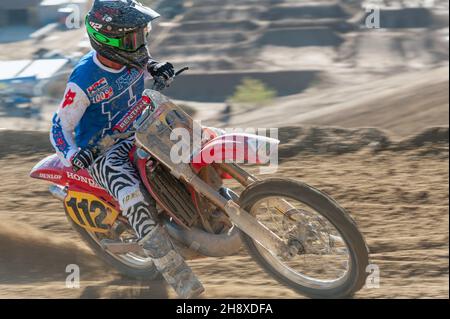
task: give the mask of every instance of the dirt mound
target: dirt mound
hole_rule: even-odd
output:
[[[294,19],[290,19],[275,21],[270,22],[267,27],[270,30],[279,29],[283,29],[313,27],[324,27],[329,28],[335,31],[340,33],[344,33],[357,30],[357,25],[350,22],[346,20],[331,18],[327,18],[323,19],[306,19],[300,20]],[[320,35],[319,33],[315,35]]]
[[[306,70],[300,71],[261,72],[227,72],[198,74],[188,73],[178,78],[176,83],[164,92],[175,99],[181,100],[205,102],[221,102],[225,101],[234,94],[236,87],[241,83],[244,78],[251,78],[259,80],[263,82],[269,87],[277,91],[278,96],[283,96],[295,94],[301,92],[310,86],[312,82],[318,78],[319,74],[318,72]]]
[[[372,152],[391,151],[403,151],[423,148],[422,151],[426,150],[440,153],[448,151],[449,133],[449,127],[431,127],[417,134],[401,140],[394,140],[387,131],[375,128],[367,128],[349,129],[334,127],[314,127],[288,126],[279,129],[279,137],[281,144],[279,155],[282,160],[288,159],[300,154],[312,154],[321,155],[326,154],[337,155],[356,152],[368,147]],[[47,132],[22,132],[3,130],[0,134],[0,159],[5,156],[18,155],[26,156],[31,155],[53,153],[54,151],[50,144]],[[10,140],[16,141],[11,145]]]
[[[423,148],[421,151],[425,154],[432,150],[436,153],[443,153],[448,155],[449,131],[449,127],[435,127],[429,128],[418,134],[399,141],[393,140],[386,131],[375,128],[346,129],[329,127],[325,128],[317,127],[308,128],[300,127],[284,127],[279,130],[279,136],[281,143],[279,154],[282,160],[294,157],[299,154],[304,153],[320,155],[337,155],[356,152],[366,148],[374,152],[389,151],[401,151],[418,149]]]
[[[206,16],[210,21],[241,20],[259,20],[260,13],[265,10],[264,8],[239,6],[239,7],[234,6],[230,7],[223,7],[219,9],[215,6],[207,6],[203,7],[194,7],[185,13],[182,22],[187,21],[204,21]]]
[[[392,146],[393,149],[400,150],[404,150],[420,148],[428,145],[447,144],[449,143],[449,127],[432,127],[414,136],[405,139]]]
[[[430,6],[414,3],[403,4],[396,0],[385,4],[380,13],[381,32],[366,27],[366,18],[372,11],[365,11],[365,7],[371,5],[352,1],[341,1],[298,2],[285,0],[269,1],[246,1],[229,0],[225,1],[191,1],[186,5],[184,13],[180,15],[172,26],[168,26],[157,40],[159,45],[151,49],[154,56],[164,56],[169,60],[178,60],[186,64],[191,64],[200,70],[211,71],[235,69],[258,70],[262,68],[268,70],[275,64],[274,70],[315,69],[333,74],[349,75],[361,69],[374,69],[378,72],[395,73],[400,69],[405,71],[417,68],[425,68],[448,60],[448,6],[442,8],[437,3]],[[230,56],[230,49],[239,55],[233,66],[210,63],[194,63],[199,59],[208,59],[213,60],[218,57]],[[200,33],[208,29],[207,35],[188,37],[193,32]],[[334,51],[323,52],[324,46]],[[316,50],[313,53],[306,50]]]
[[[191,1],[195,7],[217,6],[217,5],[224,6],[247,5],[265,5],[265,6],[273,4],[280,3],[284,2],[284,0],[238,0],[240,1],[232,0],[194,0],[192,1]]]
[[[438,32],[428,29],[418,29],[405,29],[400,32],[395,30],[387,29],[383,32],[372,32],[369,30],[364,30],[346,39],[346,43],[341,47],[339,59],[345,60],[352,63],[356,68],[371,70],[398,70],[394,73],[398,74],[400,70],[405,71],[419,69],[424,66],[443,65],[442,62],[448,60],[448,43]],[[424,68],[425,72],[430,70],[431,68]]]
[[[378,129],[372,128],[351,130],[339,128],[321,128],[315,127],[311,128],[293,127],[286,127],[279,130],[281,145],[279,153],[281,159],[291,158],[301,153],[320,154],[332,154],[336,155],[359,151],[363,148],[372,145],[378,149],[386,149],[391,143],[387,134]]]
[[[212,33],[214,34],[206,33],[190,33],[186,34],[173,35],[168,37],[162,42],[161,46],[185,46],[215,44],[220,44],[230,42],[235,43],[244,41],[247,39],[245,34],[239,33]]]
[[[261,17],[264,20],[271,20],[294,19],[307,19],[330,18],[347,18],[348,15],[343,8],[339,5],[335,3],[314,4],[299,4],[298,5],[286,4],[274,7],[267,11],[262,14]]]
[[[220,31],[221,32],[232,32],[251,31],[255,30],[260,27],[255,23],[251,21],[195,21],[193,22],[187,22],[173,28],[172,31],[174,34],[178,34],[194,32],[203,32],[208,29],[208,33]]]
[[[237,67],[233,61],[229,59],[215,59],[213,60],[193,60],[188,64],[194,69],[218,69],[222,70],[227,71],[237,70]]]
[[[88,250],[84,247],[76,242],[66,240],[55,234],[37,229],[26,224],[2,218],[2,222],[0,225],[0,284],[36,281],[40,282],[47,281],[60,281],[64,282],[67,275],[66,271],[66,267],[71,264],[77,264],[82,270],[83,280],[99,274],[105,265]]]
[[[305,27],[301,28],[293,28],[268,30],[257,41],[258,45],[267,45],[291,47],[296,47],[294,48],[309,46],[339,46],[344,40],[333,30],[327,27]]]
[[[448,68],[442,68],[423,73],[421,77],[417,76],[415,81],[409,82],[406,75],[398,78],[403,78],[402,82],[389,81],[389,79],[372,83],[371,88],[361,89],[361,93],[366,93],[360,99],[356,98],[342,104],[343,108],[334,105],[330,108],[337,107],[332,112],[321,114],[315,118],[306,119],[303,123],[314,125],[333,125],[345,127],[365,126],[378,127],[394,132],[403,136],[418,133],[428,126],[440,126],[448,125],[449,100],[448,81]]]
[[[212,118],[208,124],[229,127],[248,127],[249,123],[254,127],[310,126],[319,127],[327,126],[349,128],[374,127],[391,132],[400,137],[405,137],[418,134],[428,127],[443,126],[449,126],[449,93],[448,67],[440,67],[424,71],[402,73],[392,77],[381,76],[373,81],[356,81],[346,83],[339,88],[330,87],[320,88],[312,87],[301,94],[280,100],[267,107],[256,107],[243,110],[234,107],[227,120],[224,124],[221,113]],[[326,74],[320,73],[322,82],[327,80]]]

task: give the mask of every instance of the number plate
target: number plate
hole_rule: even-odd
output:
[[[91,194],[73,191],[69,191],[64,203],[66,211],[72,220],[78,225],[89,231],[99,233],[108,233],[111,227],[119,215],[118,211],[95,196]]]

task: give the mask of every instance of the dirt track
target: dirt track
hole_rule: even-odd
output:
[[[282,162],[278,175],[298,179],[317,187],[332,196],[355,218],[369,245],[372,262],[381,267],[380,289],[362,289],[356,298],[449,298],[449,158],[448,127],[449,123],[448,66],[448,2],[439,0],[433,12],[439,19],[429,28],[416,26],[412,29],[394,28],[376,32],[359,28],[345,31],[335,26],[351,26],[346,16],[321,16],[325,11],[314,9],[319,16],[303,17],[288,4],[280,6],[275,3],[285,1],[239,0],[213,1],[197,0],[187,12],[164,27],[151,48],[153,55],[175,63],[177,67],[187,65],[198,72],[208,71],[212,74],[194,74],[178,81],[179,97],[221,93],[220,102],[229,96],[224,87],[244,71],[262,73],[288,92],[279,92],[281,96],[265,107],[233,108],[230,114],[221,113],[225,103],[198,105],[197,119],[205,120],[202,124],[223,127],[279,127],[282,144],[280,151]],[[47,104],[38,110],[0,108],[0,298],[136,298],[175,298],[174,293],[162,281],[140,282],[123,278],[93,255],[66,221],[61,204],[48,194],[47,183],[28,178],[29,170],[43,157],[53,152],[48,139],[48,130],[56,105]],[[205,298],[302,298],[265,275],[242,251],[240,255],[225,258],[196,260],[190,263],[206,287]],[[5,44],[7,50],[0,50],[0,58],[28,58],[35,49],[29,40]],[[69,263],[81,266],[81,289],[65,288],[66,267]],[[76,30],[66,49],[71,53],[81,39],[81,30]],[[56,33],[41,43],[52,50],[60,35]],[[42,132],[23,132],[2,131],[1,127],[16,130],[42,130]],[[233,72],[233,76],[217,75],[218,71]],[[303,84],[293,91],[286,84]],[[446,126],[425,131],[429,126]],[[231,27],[236,36],[228,36]],[[359,1],[337,1],[341,4]],[[402,137],[401,143],[392,139]]]
[[[380,266],[381,274],[381,287],[377,289],[364,289],[357,294],[358,298],[440,297],[445,299],[449,297],[448,214],[448,129],[441,129],[440,142],[430,140],[422,146],[410,142],[392,144],[404,146],[375,153],[373,147],[363,147],[356,152],[343,151],[341,155],[322,155],[305,151],[286,158],[281,167],[279,175],[299,179],[323,190],[338,200],[356,220],[365,236],[371,251],[372,262]],[[2,203],[0,210],[0,297],[16,298],[29,297],[79,297],[86,298],[111,297],[174,298],[173,292],[160,282],[138,282],[122,278],[93,256],[66,222],[61,205],[47,193],[47,183],[29,179],[27,174],[33,165],[49,151],[38,142],[45,140],[45,134],[39,133],[32,141],[29,135],[16,135],[15,150],[4,146],[9,139],[7,134],[0,132],[2,139],[0,157],[0,199]],[[242,251],[241,255],[226,258],[197,260],[190,263],[206,286],[205,298],[230,297],[270,298],[301,297],[277,283],[266,275]],[[74,263],[81,266],[81,289],[65,289],[65,266]],[[359,140],[356,133],[348,132],[348,143]],[[35,145],[34,154],[23,152],[30,142]]]
[[[302,94],[276,100],[273,104],[265,107],[258,106],[248,109],[235,107],[224,124],[224,115],[220,113],[217,117],[199,114],[199,118],[208,120],[208,125],[226,125],[226,127],[248,127],[249,123],[254,127],[284,127],[289,125],[335,126],[347,128],[374,127],[387,130],[399,137],[403,137],[419,133],[427,127],[444,125],[448,126],[449,74],[447,65],[424,71],[407,72],[388,77],[382,76],[374,79],[365,74],[352,75],[352,79],[339,76],[330,77],[328,81],[333,84],[323,83],[306,91]]]

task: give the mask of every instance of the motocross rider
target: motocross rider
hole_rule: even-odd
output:
[[[83,57],[73,71],[68,81],[63,100],[53,118],[50,136],[52,143],[64,165],[71,166],[76,170],[87,169],[96,182],[105,189],[119,202],[122,213],[128,220],[136,233],[148,257],[152,258],[157,269],[180,296],[184,298],[193,298],[202,293],[204,288],[180,254],[175,251],[167,233],[156,221],[156,202],[145,193],[138,174],[129,159],[128,155],[134,144],[134,136],[121,139],[100,155],[93,151],[103,138],[118,131],[125,132],[130,130],[134,121],[138,119],[142,110],[141,95],[144,90],[144,79],[152,77],[169,85],[174,76],[174,66],[167,62],[158,62],[152,59],[147,48],[147,39],[151,30],[151,22],[161,15],[133,0],[95,0],[92,7],[85,20],[88,36],[94,50]]]

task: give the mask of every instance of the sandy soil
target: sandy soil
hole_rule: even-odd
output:
[[[229,114],[225,115],[220,111],[214,114],[207,108],[199,108],[198,118],[206,119],[206,124],[227,127],[282,127],[290,125],[335,126],[347,128],[374,127],[385,129],[400,137],[416,134],[429,126],[438,125],[448,125],[449,109],[448,105],[449,97],[448,92],[449,82],[448,63],[447,65],[420,71],[410,71],[387,77],[380,75],[366,74],[353,69],[353,76],[336,74],[322,79],[322,83],[298,95],[278,99],[269,105],[243,108],[239,106],[234,106]]]
[[[329,43],[325,46],[311,46],[301,43],[279,42],[274,30],[298,27],[296,19],[269,22],[253,16],[265,10],[261,1],[247,1],[244,7],[227,6],[226,10],[218,9],[222,1],[193,1],[188,14],[179,16],[161,30],[152,50],[155,57],[167,59],[178,65],[190,65],[196,71],[241,70],[281,71],[286,70],[320,70],[320,77],[304,93],[276,99],[265,107],[233,107],[231,114],[222,113],[225,104],[187,103],[197,109],[196,119],[204,120],[203,124],[224,127],[279,127],[282,144],[280,154],[283,161],[277,175],[301,180],[323,190],[336,199],[355,218],[369,245],[372,262],[381,267],[380,289],[362,289],[356,298],[449,298],[448,126],[449,122],[448,67],[448,3],[433,13],[443,15],[443,22],[437,22],[430,28],[340,32],[332,28],[323,37],[345,37],[343,44]],[[123,278],[93,255],[66,221],[61,204],[49,195],[46,183],[28,178],[29,170],[42,158],[52,152],[47,133],[56,104],[46,103],[39,109],[10,109],[0,106],[0,297],[15,298],[31,297],[36,298],[175,298],[173,291],[160,281],[140,282]],[[242,251],[239,255],[225,258],[195,260],[190,263],[206,287],[205,298],[298,298],[302,297],[272,280]],[[29,58],[38,47],[30,39],[14,43],[0,44],[0,59]],[[85,36],[81,30],[56,33],[39,44],[54,49],[69,34],[71,39],[61,51],[71,54]],[[65,288],[66,267],[69,263],[81,266],[81,289]],[[235,43],[232,37],[226,37],[235,23],[239,23],[239,34],[247,39]],[[210,14],[208,22],[203,20],[207,11],[230,17],[219,21]],[[212,34],[225,41],[223,46],[208,42],[217,40]],[[33,131],[20,133],[4,131],[1,128]],[[208,26],[209,33],[203,33],[205,26],[198,21],[215,23]],[[424,128],[442,126],[421,133]],[[236,0],[226,0],[227,5]]]
[[[371,260],[380,267],[381,281],[379,289],[364,289],[357,293],[356,298],[416,298],[449,298],[448,211],[448,128],[446,136],[440,143],[431,142],[421,147],[406,147],[376,152],[366,147],[356,152],[345,152],[341,155],[321,155],[317,153],[306,152],[285,159],[277,175],[301,180],[323,190],[335,198],[356,220],[368,243],[371,253]],[[48,152],[47,146],[43,147],[44,135],[36,133],[34,143],[28,134],[16,140],[16,147],[5,147],[8,136],[2,135],[3,144],[0,153],[0,200],[2,204],[0,211],[0,297],[17,298],[27,297],[102,298],[114,297],[123,298],[175,298],[174,292],[161,282],[140,282],[122,278],[90,252],[67,223],[60,203],[52,198],[47,191],[45,182],[29,179],[28,173],[35,163]],[[210,258],[189,262],[206,286],[205,298],[299,298],[303,297],[280,285],[269,277],[242,251],[239,255],[218,259]],[[65,289],[66,265],[74,263],[81,266],[81,289]],[[29,149],[30,142],[36,145],[34,149]]]

